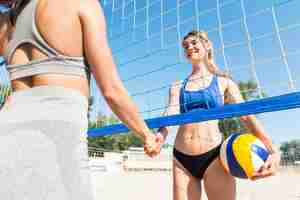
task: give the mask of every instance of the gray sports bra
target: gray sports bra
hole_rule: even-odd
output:
[[[38,1],[39,0],[31,0],[30,2],[19,15],[16,24],[16,29],[13,34],[11,39],[4,53],[4,57],[9,64],[11,58],[15,51],[20,45],[28,43],[34,46],[47,55],[48,57],[44,59],[33,60],[26,64],[22,64],[12,65],[8,64],[7,67],[10,76],[10,80],[26,77],[39,74],[50,73],[74,75],[83,76],[89,78],[89,67],[85,61],[84,57],[73,57],[62,55],[49,46],[38,31],[35,21],[35,13]]]

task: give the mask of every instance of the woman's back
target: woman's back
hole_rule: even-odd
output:
[[[50,46],[54,48],[58,53],[69,56],[76,56],[80,57],[83,56],[83,36],[80,19],[79,20],[80,4],[80,0],[63,0],[65,1],[57,0],[39,0],[38,6],[36,11],[36,24],[40,33]]]
[[[34,17],[35,23],[37,33],[48,46],[60,55],[79,58],[84,56],[83,38],[83,34],[81,22],[79,17],[80,7],[80,0],[66,0],[62,1],[56,0],[31,0],[29,4],[36,2]],[[60,73],[39,73],[31,76],[23,77],[13,80],[12,83],[14,90],[18,90],[27,89],[34,86],[45,85],[58,85],[75,89],[81,91],[85,96],[89,96],[89,85],[86,77],[82,76],[70,76],[70,74]],[[17,47],[17,48],[9,60],[9,64],[18,65],[23,65],[35,60],[45,59],[49,56],[40,49],[33,45],[28,43],[24,43]],[[17,21],[16,30],[18,30],[19,26],[27,26],[31,24],[22,24],[22,12]]]

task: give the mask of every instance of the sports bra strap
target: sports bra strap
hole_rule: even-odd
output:
[[[184,79],[182,87],[183,90],[185,90],[186,86],[189,81],[187,77],[186,79]]]

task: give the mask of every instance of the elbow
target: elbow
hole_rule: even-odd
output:
[[[104,91],[103,94],[104,99],[105,99],[108,104],[112,104],[116,102],[117,98],[117,92],[114,90],[107,90],[109,91]]]
[[[103,92],[103,96],[107,103],[111,105],[112,104],[116,104],[120,99],[122,95],[120,94],[122,94],[122,90],[120,88],[116,87],[112,87],[108,89],[105,89]]]

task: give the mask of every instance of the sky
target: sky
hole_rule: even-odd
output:
[[[191,0],[101,0],[107,23],[109,40],[120,75],[127,89],[140,109],[143,118],[152,118],[160,116],[167,102],[169,85],[176,80],[183,80],[188,76],[191,70],[191,66],[184,57],[180,45],[182,37],[191,30],[199,28],[207,32],[214,46],[215,61],[222,70],[229,70],[235,82],[253,80],[259,84],[263,92],[270,96],[275,96],[300,90],[299,44],[300,26],[300,1],[294,0],[287,1],[231,0],[216,0],[203,1]],[[258,117],[262,122],[266,130],[277,144],[294,139],[300,139],[300,109],[260,114]],[[95,102],[93,116],[97,113],[110,114],[111,112],[94,84],[94,94]],[[168,137],[168,142],[173,143],[175,132]]]

